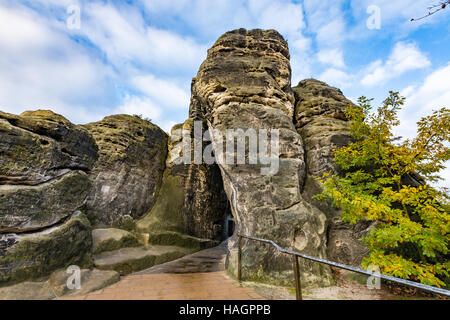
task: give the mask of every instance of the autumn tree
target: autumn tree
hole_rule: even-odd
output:
[[[439,173],[450,158],[449,142],[450,138],[450,109],[443,108],[418,122],[418,132],[415,138],[402,141],[392,133],[393,128],[399,125],[397,114],[406,99],[391,91],[390,95],[376,112],[371,113],[371,100],[361,97],[357,106],[349,106],[345,113],[351,122],[352,143],[335,151],[334,156],[335,162],[341,170],[340,174],[326,174],[321,180],[324,192],[315,199],[331,201],[337,207],[342,209],[341,219],[352,224],[362,220],[375,222],[376,227],[362,240],[371,253],[361,261],[365,269],[371,265],[379,266],[382,273],[431,285],[444,287],[449,285],[450,259],[449,251],[450,229],[449,196],[447,192],[430,186],[440,180]]]

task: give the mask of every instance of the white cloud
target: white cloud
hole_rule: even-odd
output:
[[[137,76],[132,79],[131,82],[134,87],[159,104],[169,108],[176,108],[181,109],[189,107],[190,100],[190,96],[189,91],[185,91],[172,81],[165,80],[159,79],[152,75],[146,75],[142,76]]]
[[[401,125],[395,129],[395,134],[406,138],[412,138],[416,135],[417,129],[416,123],[424,116],[431,115],[433,110],[437,110],[443,107],[450,107],[450,87],[447,85],[450,78],[450,63],[445,66],[435,71],[425,78],[424,82],[419,86],[409,86],[400,93],[406,97],[406,101],[405,105],[399,114],[399,117]],[[447,163],[447,169],[443,170],[442,175],[444,180],[438,183],[438,186],[450,188],[450,163]]]
[[[160,29],[146,25],[140,12],[131,8],[120,10],[112,5],[97,3],[88,4],[83,11],[86,17],[83,21],[83,26],[80,31],[81,35],[87,37],[90,41],[104,52],[112,63],[120,67],[130,62],[139,64],[147,68],[169,68],[177,70],[192,70],[198,67],[206,55],[206,46],[201,45],[191,38],[181,36],[169,31]]]
[[[26,110],[41,108],[50,108],[76,122],[85,122],[97,120],[104,104],[100,104],[103,99],[105,104],[109,103],[107,92],[111,89],[108,79],[114,78],[114,74],[110,68],[88,54],[84,48],[75,44],[57,28],[52,28],[43,17],[23,7],[9,7],[5,5],[0,5],[0,71],[0,108],[5,111],[13,113],[20,113]],[[97,110],[91,110],[88,106],[83,104],[87,101],[94,103],[99,103]]]
[[[340,68],[344,68],[345,66],[343,54],[342,50],[338,49],[327,49],[319,51],[318,55],[318,59],[321,63],[326,64],[332,65],[332,66]]]
[[[362,79],[362,84],[366,86],[375,86],[402,75],[407,72],[413,70],[425,68],[431,65],[431,63],[424,53],[422,53],[415,43],[398,42],[395,46],[386,62],[384,64],[381,59],[374,61],[367,69],[368,74]]]
[[[127,96],[125,99],[124,104],[115,109],[114,113],[122,114],[137,115],[141,115],[146,118],[152,119],[152,122],[158,120],[162,114],[162,110],[158,106],[154,104],[154,102],[147,98],[143,98],[136,96]]]
[[[450,88],[448,84],[450,77],[450,62],[448,65],[435,71],[426,77],[422,85],[417,87],[411,86],[404,89],[401,93],[402,95],[406,96],[406,102],[404,107],[400,114],[402,123],[404,123],[400,129],[400,134],[406,137],[410,137],[414,135],[416,131],[416,122],[423,116],[431,114],[433,110],[436,110],[442,107],[450,107]]]
[[[330,68],[326,70],[319,76],[319,80],[323,81],[329,84],[330,85],[338,87],[342,89],[349,87],[351,85],[352,77],[343,71],[335,68]]]

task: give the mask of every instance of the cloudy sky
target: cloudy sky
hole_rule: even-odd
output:
[[[435,109],[450,105],[450,8],[418,22],[409,22],[412,17],[420,17],[427,13],[427,7],[440,1],[438,0],[231,0],[146,0],[110,1],[56,0],[0,0],[0,110],[17,114],[30,109],[49,108],[76,123],[95,122],[112,113],[143,114],[168,132],[173,124],[185,121],[188,114],[191,81],[206,56],[206,51],[223,32],[238,28],[275,28],[288,40],[291,53],[292,81],[294,85],[304,78],[314,77],[341,88],[346,96],[353,100],[363,95],[374,98],[377,105],[387,96],[389,90],[400,91],[407,99],[407,104],[401,114],[402,125],[397,132],[405,137],[415,133],[415,122]],[[450,186],[450,171],[446,170],[444,185]]]

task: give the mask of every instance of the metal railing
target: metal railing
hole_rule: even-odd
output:
[[[308,260],[317,262],[339,268],[362,274],[379,278],[385,280],[395,282],[410,287],[435,294],[450,297],[450,291],[436,287],[427,285],[382,274],[365,270],[339,263],[303,254],[282,248],[272,240],[262,239],[250,236],[242,235],[238,234],[238,280],[242,282],[242,238],[259,242],[270,244],[275,247],[278,251],[292,256],[293,260],[293,266],[295,279],[296,295],[297,300],[302,300],[301,285],[300,275],[299,258],[303,258]]]

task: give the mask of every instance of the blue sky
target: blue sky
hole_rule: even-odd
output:
[[[188,114],[191,80],[195,75],[209,48],[222,33],[237,28],[275,28],[288,40],[291,56],[293,86],[304,78],[314,77],[341,88],[346,96],[355,101],[361,95],[375,98],[375,104],[379,104],[387,95],[389,90],[399,91],[407,97],[407,104],[401,114],[402,125],[397,132],[405,137],[415,133],[415,122],[435,109],[450,105],[450,8],[418,22],[410,22],[410,18],[425,15],[428,6],[439,0],[303,0],[148,0],[124,1],[40,0],[25,1],[0,0],[0,110],[17,114],[29,109],[50,108],[76,123],[97,121],[110,114],[118,113],[143,114],[168,132],[173,124],[184,122]],[[67,20],[73,15],[66,10],[73,5],[80,7],[80,29],[68,28]],[[373,17],[373,5],[380,13],[379,28],[368,28],[367,21]],[[448,169],[445,173],[446,182],[450,180],[450,174]]]

